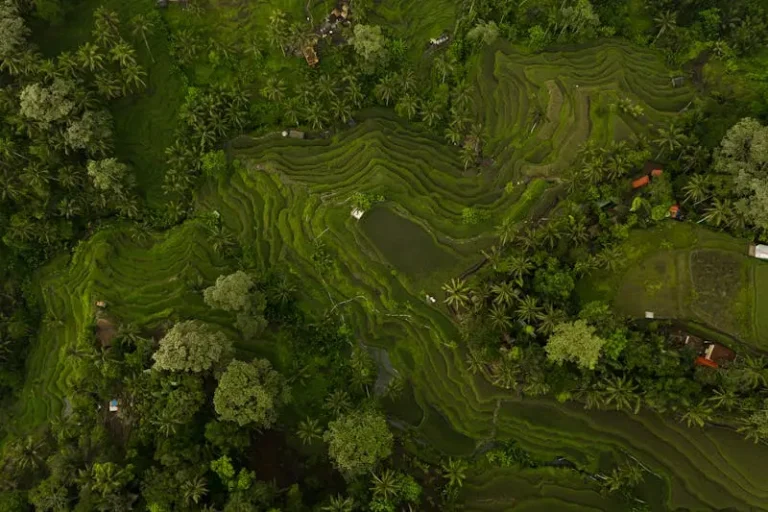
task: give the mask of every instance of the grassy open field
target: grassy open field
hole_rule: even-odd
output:
[[[486,151],[492,155],[500,169],[500,177],[505,181],[517,176],[556,176],[572,161],[579,146],[589,139],[605,144],[613,140],[647,132],[649,126],[666,123],[693,99],[693,90],[686,86],[674,88],[670,78],[679,74],[666,68],[657,55],[651,51],[638,49],[624,42],[611,40],[582,47],[530,55],[502,41],[483,52],[473,79],[476,89],[475,105],[477,121],[483,125],[489,138]],[[625,97],[643,108],[644,114],[637,119],[618,110],[617,101]]]
[[[643,317],[646,311],[653,311],[657,318],[673,318],[697,323],[731,336],[751,343],[758,348],[768,351],[768,301],[765,296],[766,280],[768,276],[768,263],[748,257],[748,242],[708,230],[694,224],[666,221],[651,230],[635,231],[623,246],[625,257],[615,272],[598,272],[581,283],[578,288],[583,299],[599,299],[611,301],[622,312],[635,317]]]

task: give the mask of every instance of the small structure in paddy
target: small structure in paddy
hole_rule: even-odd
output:
[[[749,247],[749,253],[748,251],[749,256],[757,258],[763,260],[768,260],[768,245],[760,244],[751,244]]]
[[[359,208],[354,208],[351,213],[351,214],[355,219],[360,220],[363,216],[365,212],[365,211]]]

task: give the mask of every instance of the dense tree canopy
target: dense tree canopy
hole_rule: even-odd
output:
[[[379,461],[389,456],[391,452],[394,438],[389,430],[385,417],[381,413],[371,410],[357,410],[344,415],[336,420],[330,422],[324,438],[329,445],[329,454],[338,468],[343,472],[352,476],[358,475],[372,470]]]
[[[232,361],[220,378],[214,396],[213,402],[217,413],[222,420],[235,422],[241,426],[251,426],[255,428],[270,428],[277,419],[277,413],[280,406],[290,401],[290,390],[284,379],[277,371],[273,370],[271,364],[266,359],[256,359],[249,363],[238,361]]]
[[[575,321],[563,323],[556,325],[546,345],[547,356],[549,360],[559,364],[567,361],[574,362],[581,367],[587,369],[594,369],[601,354],[602,349],[607,341],[595,335],[595,329],[582,320]]]
[[[152,356],[155,362],[155,368],[162,370],[202,372],[210,369],[227,358],[232,350],[232,343],[225,335],[214,327],[195,320],[177,323],[160,341],[159,348]]]

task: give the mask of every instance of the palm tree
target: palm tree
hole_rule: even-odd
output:
[[[299,126],[299,113],[298,98],[290,98],[285,104],[283,108],[283,117],[288,124]]]
[[[491,291],[495,296],[493,300],[495,304],[507,307],[511,306],[519,297],[519,292],[515,287],[513,283],[509,281],[505,281],[491,287]]]
[[[541,309],[538,303],[538,299],[532,295],[525,295],[520,302],[516,311],[518,319],[528,324],[532,324],[534,320],[538,319]]]
[[[625,376],[618,377],[614,376],[610,376],[601,383],[601,388],[604,399],[606,405],[614,405],[616,410],[633,410],[637,413],[640,407],[640,398],[636,395],[637,386],[629,379]]]
[[[416,115],[418,108],[419,103],[418,98],[413,95],[407,92],[401,99],[401,100],[397,102],[396,109],[400,115],[406,117],[409,121]]]
[[[447,479],[450,487],[461,487],[466,477],[466,472],[468,468],[468,465],[466,461],[462,459],[456,459],[450,458],[447,462],[442,464],[441,467],[443,476]]]
[[[350,409],[352,405],[349,396],[347,392],[339,389],[330,394],[326,399],[323,407],[327,410],[331,412],[334,416],[338,416]]]
[[[288,22],[284,11],[277,9],[272,12],[269,18],[268,31],[268,37],[271,43],[280,48],[281,52],[285,57],[285,43],[288,36]]]
[[[491,325],[498,330],[503,331],[510,329],[512,325],[511,319],[507,313],[506,309],[502,306],[498,304],[494,304],[491,308],[489,312],[489,316]]]
[[[348,82],[346,96],[355,108],[359,108],[362,106],[364,98],[360,85],[356,82]]]
[[[123,67],[136,64],[135,55],[134,57],[135,52],[133,48],[128,44],[124,42],[120,42],[112,47],[109,52],[111,60],[118,63]]]
[[[547,222],[541,232],[542,240],[548,245],[551,251],[556,246],[560,239],[562,235],[560,231],[559,226],[555,222],[549,221],[551,222]]]
[[[312,128],[316,130],[322,129],[326,121],[326,117],[319,103],[311,103],[306,110],[306,118]]]
[[[104,72],[97,75],[95,79],[97,92],[108,100],[118,98],[123,94],[123,90],[118,79],[114,77],[111,73]]]
[[[434,59],[433,66],[433,71],[440,79],[440,83],[445,83],[447,78],[454,70],[453,66],[450,61],[447,60],[442,54]]]
[[[274,102],[281,102],[285,94],[285,84],[282,79],[275,77],[270,77],[267,81],[265,85],[261,90],[261,94],[267,99]]]
[[[763,409],[751,414],[742,420],[744,426],[738,428],[738,432],[743,433],[748,440],[752,440],[756,443],[765,442],[767,437],[768,429],[768,409]]]
[[[421,116],[423,121],[431,128],[432,128],[441,120],[440,107],[436,101],[432,100],[433,101],[428,101],[422,102],[421,107]]]
[[[317,420],[309,417],[299,423],[297,434],[301,440],[302,444],[309,445],[316,439],[322,438],[322,430]]]
[[[482,371],[486,363],[487,359],[486,354],[484,349],[479,350],[471,348],[469,349],[466,359],[467,368],[470,373],[474,375]]]
[[[614,181],[623,177],[628,172],[628,163],[623,155],[614,155],[609,157],[606,163],[607,175],[610,180]]]
[[[549,336],[553,332],[555,327],[566,320],[566,316],[564,312],[555,308],[551,303],[547,303],[537,317],[540,323],[537,330],[544,335]]]
[[[518,234],[515,241],[526,252],[536,247],[539,241],[538,234],[535,228],[531,226],[520,232]]]
[[[659,148],[659,152],[655,159],[659,159],[666,150],[672,153],[683,147],[683,140],[685,139],[685,135],[682,130],[673,124],[670,124],[667,128],[662,127],[657,130],[657,136],[654,142]]]
[[[82,66],[87,68],[92,72],[102,68],[103,55],[101,55],[99,47],[92,43],[87,42],[77,49],[77,58]]]
[[[394,75],[388,74],[378,82],[374,88],[374,93],[379,101],[383,101],[388,106],[394,95],[395,91],[395,80]]]
[[[767,362],[765,358],[761,356],[755,356],[747,355],[737,362],[738,374],[741,381],[750,389],[754,389],[766,386],[768,374],[766,367]]]
[[[739,403],[739,398],[733,390],[726,390],[721,387],[713,391],[714,395],[708,398],[714,404],[715,408],[722,408],[731,411],[737,407]]]
[[[453,145],[457,145],[462,141],[463,137],[462,131],[456,126],[449,126],[445,131],[445,135],[447,140]]]
[[[206,479],[201,474],[193,478],[182,483],[180,487],[184,503],[189,507],[193,504],[197,505],[200,501],[208,492]]]
[[[661,35],[667,31],[672,31],[676,28],[677,24],[677,15],[674,11],[667,10],[660,13],[654,20],[659,30],[652,44],[655,44],[658,39]]]
[[[315,86],[316,90],[320,97],[325,98],[331,98],[334,94],[335,85],[333,80],[330,76],[326,74],[322,74],[317,80]]]
[[[684,193],[684,201],[693,201],[695,205],[701,203],[709,197],[710,193],[709,186],[710,188],[710,182],[707,176],[702,174],[696,174],[691,177],[682,189]]]
[[[578,398],[584,401],[584,408],[589,410],[594,409],[602,409],[605,405],[602,391],[598,388],[589,385],[579,389],[577,393]]]
[[[143,79],[146,74],[139,65],[134,63],[126,66],[121,69],[121,73],[124,81],[123,89],[125,93],[133,86],[138,91],[145,87],[146,85]]]
[[[465,281],[461,279],[452,278],[449,283],[444,284],[442,288],[446,295],[444,302],[457,311],[467,305],[469,301],[469,290]]]
[[[150,56],[153,63],[155,62],[152,52],[147,39],[147,35],[151,35],[154,27],[154,23],[148,17],[143,14],[138,14],[132,18],[130,23],[131,27],[131,31],[134,37],[141,37]]]
[[[706,401],[702,400],[697,404],[689,407],[689,408],[681,417],[681,422],[684,421],[689,428],[695,425],[701,428],[709,421],[711,421],[713,411],[712,407],[707,405]]]
[[[477,151],[471,145],[467,144],[462,147],[461,153],[461,157],[463,164],[465,170],[474,165],[477,161]]]
[[[28,435],[24,437],[16,440],[9,447],[11,456],[10,460],[13,468],[18,474],[24,473],[28,470],[34,470],[43,465],[45,444],[44,440]]]
[[[516,255],[507,259],[507,263],[509,274],[521,288],[523,285],[525,276],[528,275],[535,265],[524,255]]]
[[[394,498],[399,491],[400,487],[399,480],[396,473],[390,469],[385,469],[380,475],[372,474],[373,479],[371,489],[373,492],[374,497],[381,499],[384,501],[389,501]]]
[[[340,122],[345,123],[351,118],[352,114],[350,106],[346,99],[342,98],[334,98],[331,103],[331,109],[336,117]]]
[[[354,507],[354,500],[349,497],[344,497],[340,495],[337,495],[330,498],[330,503],[321,509],[325,512],[352,512]]]
[[[400,74],[399,79],[399,83],[401,90],[404,94],[408,94],[413,92],[416,88],[416,78],[414,72],[411,70],[403,70]]]
[[[703,217],[705,221],[717,227],[719,227],[729,219],[732,214],[732,205],[730,200],[728,199],[721,200],[720,198],[714,198],[712,205],[708,208],[707,208],[705,216]]]

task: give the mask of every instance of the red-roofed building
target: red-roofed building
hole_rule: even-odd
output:
[[[649,184],[650,180],[649,176],[644,176],[638,179],[637,179],[632,182],[632,188],[635,189],[641,188]]]
[[[656,177],[660,176],[663,174],[663,170],[659,168],[658,168],[651,170],[651,176]]]

